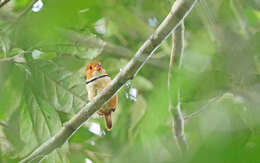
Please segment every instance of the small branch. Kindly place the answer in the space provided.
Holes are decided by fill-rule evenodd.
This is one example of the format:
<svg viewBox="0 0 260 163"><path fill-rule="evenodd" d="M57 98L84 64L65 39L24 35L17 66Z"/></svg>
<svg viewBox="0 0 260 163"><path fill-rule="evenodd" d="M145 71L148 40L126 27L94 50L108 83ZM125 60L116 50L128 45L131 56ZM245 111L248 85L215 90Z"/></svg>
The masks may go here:
<svg viewBox="0 0 260 163"><path fill-rule="evenodd" d="M203 106L199 109L197 109L199 110L195 112L190 114L190 115L185 116L184 119L186 121L198 115L202 112L208 108L208 106L214 103L222 97L224 95L219 95L215 97L210 100L209 101L208 103Z"/></svg>
<svg viewBox="0 0 260 163"><path fill-rule="evenodd" d="M161 43L179 24L190 12L197 0L176 0L169 14L148 40L146 40L133 57L128 63L116 76L105 88L100 94L99 94L80 111L67 122L64 125L54 136L41 145L28 156L19 162L21 163L32 162L38 162L42 160L45 156L52 152L57 148L62 146L83 124L87 120L108 100L129 80L133 79L135 76L143 66L147 60L151 57L153 53L158 47ZM145 61L140 61L140 58L145 58Z"/></svg>
<svg viewBox="0 0 260 163"><path fill-rule="evenodd" d="M9 2L11 0L6 0L1 3L0 4L0 8L1 8Z"/></svg>
<svg viewBox="0 0 260 163"><path fill-rule="evenodd" d="M184 130L185 124L184 117L181 111L181 107L180 92L180 88L178 91L178 102L177 106L170 105L169 108L171 110L172 118L173 133L177 144L182 154L183 154L187 153L188 149L188 143L186 139L186 136Z"/></svg>
<svg viewBox="0 0 260 163"><path fill-rule="evenodd" d="M182 21L181 23L173 33L172 38L172 49L170 59L169 69L168 73L168 77L169 105L169 109L171 113L172 117L173 124L173 134L175 135L175 139L178 146L180 150L183 154L187 152L188 150L188 145L185 134L184 129L184 119L183 115L181 111L181 100L180 96L181 92L181 88L178 88L177 92L177 96L176 94L172 96L172 93L170 93L174 90L171 88L172 74L173 68L174 58L177 58L177 62L176 65L178 65L178 69L180 70L182 65L182 61L184 49L184 31L185 27L184 26L184 22Z"/></svg>
<svg viewBox="0 0 260 163"><path fill-rule="evenodd" d="M171 52L169 65L168 78L168 87L169 93L170 93L171 87L170 82L172 78L172 72L174 67L173 65L175 60L177 60L176 65L180 65L177 67L181 68L183 55L184 47L184 24L182 21L181 25L179 25L177 29L173 32L172 37L172 48ZM170 94L169 95L170 98Z"/></svg>

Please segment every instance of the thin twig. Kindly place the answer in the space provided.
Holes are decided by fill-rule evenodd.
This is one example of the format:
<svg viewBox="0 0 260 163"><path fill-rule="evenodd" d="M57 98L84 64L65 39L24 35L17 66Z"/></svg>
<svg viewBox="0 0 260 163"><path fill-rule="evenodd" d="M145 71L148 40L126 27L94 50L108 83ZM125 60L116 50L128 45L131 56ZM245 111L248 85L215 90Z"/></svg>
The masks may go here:
<svg viewBox="0 0 260 163"><path fill-rule="evenodd" d="M184 29L185 29L184 25L184 21L182 21L178 28L173 32L172 37L172 47L170 60L169 67L168 76L169 106L169 111L171 112L172 118L173 133L177 144L180 150L183 154L187 152L188 150L188 145L185 134L184 129L184 118L181 109L181 100L180 96L181 92L181 88L178 88L177 92L175 92L175 95L172 95L171 80L172 82L172 72L175 67L174 65L173 67L174 60L177 60L176 66L177 65L179 70L181 69L183 56L184 48Z"/></svg>
<svg viewBox="0 0 260 163"><path fill-rule="evenodd" d="M99 94L80 111L75 115L67 122L64 125L56 134L36 149L27 157L20 161L20 163L31 162L38 162L42 160L46 156L57 148L62 146L84 123L87 120L108 100L128 81L134 78L139 71L154 52L159 46L164 39L171 33L190 12L194 5L196 4L197 0L176 0L170 12L161 24L151 36L144 43L139 49L134 56L128 63L116 76L104 89L100 94ZM145 58L143 57L147 58L143 61L140 61L140 58Z"/></svg>
<svg viewBox="0 0 260 163"><path fill-rule="evenodd" d="M215 97L210 100L209 101L208 103L203 106L199 109L197 109L199 110L195 112L190 114L190 115L185 116L184 119L186 121L196 116L197 116L202 112L207 109L208 109L208 106L214 103L222 97L224 95L219 95Z"/></svg>

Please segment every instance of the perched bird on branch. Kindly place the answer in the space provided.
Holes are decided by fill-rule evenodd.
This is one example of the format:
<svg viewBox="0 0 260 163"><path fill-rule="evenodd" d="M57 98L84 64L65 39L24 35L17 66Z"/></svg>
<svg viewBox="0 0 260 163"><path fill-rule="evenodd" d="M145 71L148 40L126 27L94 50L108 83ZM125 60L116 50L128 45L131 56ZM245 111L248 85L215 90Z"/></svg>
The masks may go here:
<svg viewBox="0 0 260 163"><path fill-rule="evenodd" d="M99 94L106 86L108 84L111 82L111 78L109 76L106 72L104 68L102 67L100 62L92 62L86 66L86 79L87 79L86 83L86 87L88 94L88 98L91 102L93 100L95 96ZM100 115L104 115L106 126L107 129L110 130L112 129L112 112L114 112L117 106L118 98L116 93L111 99L100 108L97 112Z"/></svg>

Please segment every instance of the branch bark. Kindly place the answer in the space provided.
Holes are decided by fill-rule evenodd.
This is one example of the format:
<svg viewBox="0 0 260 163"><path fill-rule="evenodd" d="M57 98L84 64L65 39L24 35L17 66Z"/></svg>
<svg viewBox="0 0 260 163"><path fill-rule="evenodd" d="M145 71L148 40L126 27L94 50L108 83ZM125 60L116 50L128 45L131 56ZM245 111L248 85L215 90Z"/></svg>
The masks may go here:
<svg viewBox="0 0 260 163"><path fill-rule="evenodd" d="M6 0L1 3L0 4L0 8L1 8L9 2L11 0Z"/></svg>
<svg viewBox="0 0 260 163"><path fill-rule="evenodd" d="M139 49L134 56L128 63L116 76L107 86L103 91L99 94L80 111L71 119L67 122L64 125L54 136L41 145L36 149L27 157L20 161L20 163L33 162L38 162L41 160L57 148L63 145L83 124L90 116L94 113L108 100L129 80L133 79L138 71L142 68L146 61L151 57L153 53L158 47L161 43L180 23L190 12L194 5L196 4L197 0L177 0L173 5L172 9L168 15L152 35L144 43ZM140 61L140 58L145 58L145 61Z"/></svg>
<svg viewBox="0 0 260 163"><path fill-rule="evenodd" d="M173 129L173 133L177 144L179 148L182 153L186 153L188 149L188 145L185 134L184 129L184 123L185 123L183 115L181 111L181 100L180 96L181 92L181 88L178 88L178 90L174 92L172 92L173 90L171 85L171 81L173 81L172 76L173 70L177 65L179 70L181 69L184 49L184 29L185 29L184 25L184 21L181 22L181 23L173 33L172 36L172 48L169 66L168 76L169 106L169 110L172 116ZM176 66L173 66L174 62L174 58L176 58Z"/></svg>

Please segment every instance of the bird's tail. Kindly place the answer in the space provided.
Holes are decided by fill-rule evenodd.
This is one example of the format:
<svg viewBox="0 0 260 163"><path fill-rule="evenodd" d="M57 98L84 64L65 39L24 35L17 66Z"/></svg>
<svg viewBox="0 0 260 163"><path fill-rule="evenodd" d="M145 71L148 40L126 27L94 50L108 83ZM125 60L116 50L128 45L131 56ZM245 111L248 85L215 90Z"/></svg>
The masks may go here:
<svg viewBox="0 0 260 163"><path fill-rule="evenodd" d="M110 113L104 114L104 117L106 125L107 130L109 130L109 132L112 128L112 112L108 112Z"/></svg>

